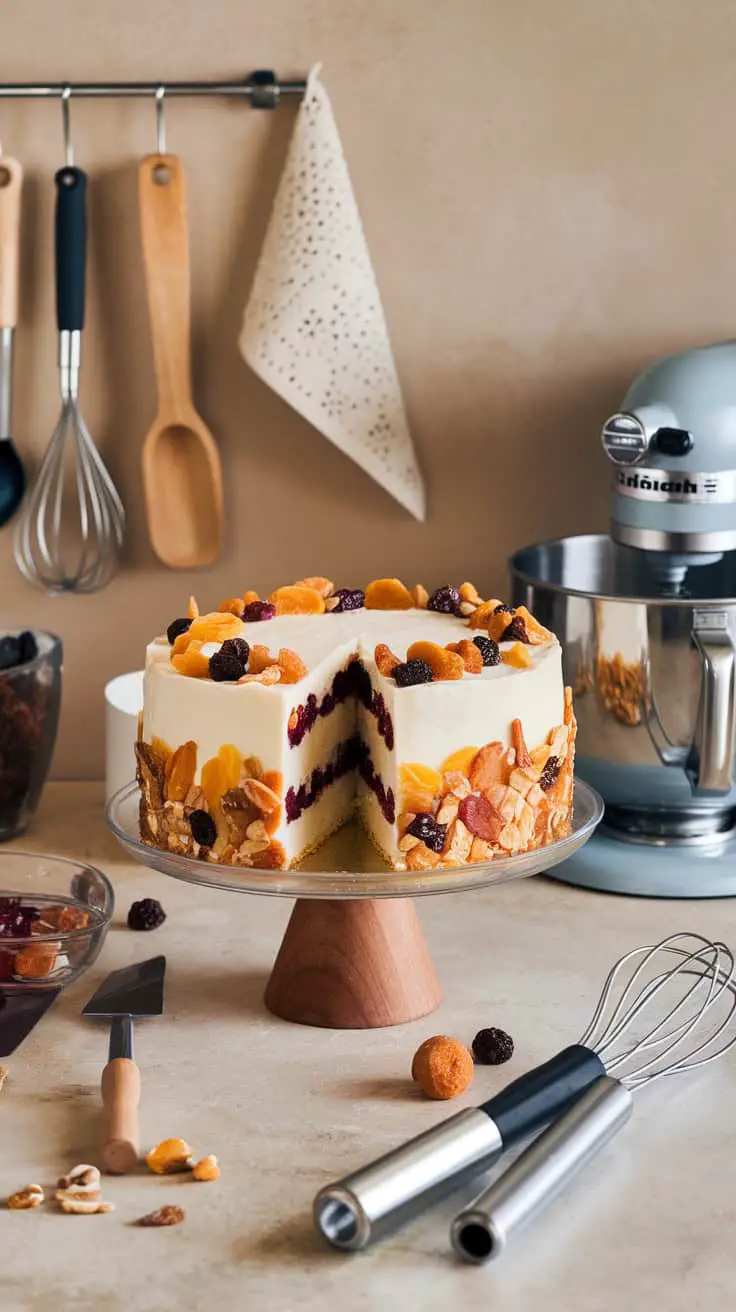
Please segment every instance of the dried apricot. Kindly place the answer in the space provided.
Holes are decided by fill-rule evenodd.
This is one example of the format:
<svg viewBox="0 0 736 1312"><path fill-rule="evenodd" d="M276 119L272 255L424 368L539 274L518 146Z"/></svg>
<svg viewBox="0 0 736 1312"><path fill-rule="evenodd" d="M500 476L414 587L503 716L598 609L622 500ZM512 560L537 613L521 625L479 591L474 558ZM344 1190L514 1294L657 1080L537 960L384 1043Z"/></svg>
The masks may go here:
<svg viewBox="0 0 736 1312"><path fill-rule="evenodd" d="M243 607L251 604L260 601L261 599L258 593L252 590L247 590L244 594L242 599Z"/></svg>
<svg viewBox="0 0 736 1312"><path fill-rule="evenodd" d="M259 674L268 667L275 663L275 659L270 653L267 647L259 644L255 644L251 647L248 665L248 674Z"/></svg>
<svg viewBox="0 0 736 1312"><path fill-rule="evenodd" d="M203 765L201 773L201 787L205 794L210 811L214 814L218 810L222 796L226 790L225 783L225 775L222 763L219 756L211 758Z"/></svg>
<svg viewBox="0 0 736 1312"><path fill-rule="evenodd" d="M411 594L414 606L425 610L428 606L429 596L428 590L421 584L416 584L411 590Z"/></svg>
<svg viewBox="0 0 736 1312"><path fill-rule="evenodd" d="M447 650L460 655L464 665L466 672L476 674L481 672L483 668L483 660L481 652L474 642L468 639L464 639L457 643L447 645Z"/></svg>
<svg viewBox="0 0 736 1312"><path fill-rule="evenodd" d="M146 1155L146 1163L151 1171L157 1174L168 1174L189 1169L192 1164L192 1150L189 1144L181 1138L170 1138L161 1142Z"/></svg>
<svg viewBox="0 0 736 1312"><path fill-rule="evenodd" d="M297 653L290 649L280 648L276 662L281 672L280 682L286 684L293 684L305 677L308 671L306 666Z"/></svg>
<svg viewBox="0 0 736 1312"><path fill-rule="evenodd" d="M238 684L259 683L268 686L273 685L281 681L281 668L275 663L268 666L258 673L249 673L245 675L238 680Z"/></svg>
<svg viewBox="0 0 736 1312"><path fill-rule="evenodd" d="M485 602L482 602L468 618L468 626L473 629L486 629L494 614L495 608L501 604L497 599L492 599Z"/></svg>
<svg viewBox="0 0 736 1312"><path fill-rule="evenodd" d="M197 745L195 741L190 740L178 747L167 764L165 782L165 794L168 801L184 802L195 777L197 758Z"/></svg>
<svg viewBox="0 0 736 1312"><path fill-rule="evenodd" d="M533 764L532 758L525 742L521 720L517 718L512 721L512 741L516 754L516 766L520 768L527 768Z"/></svg>
<svg viewBox="0 0 736 1312"><path fill-rule="evenodd" d="M460 586L459 593L461 601L471 603L477 607L483 604L482 600L474 584L466 582Z"/></svg>
<svg viewBox="0 0 736 1312"><path fill-rule="evenodd" d="M245 603L242 598L235 598L229 598L220 603L218 608L218 612L223 613L230 613L242 618Z"/></svg>
<svg viewBox="0 0 736 1312"><path fill-rule="evenodd" d="M300 580L293 586L298 587L305 587L313 589L319 593L325 599L333 594L334 590L334 584L329 580L320 576L315 576Z"/></svg>
<svg viewBox="0 0 736 1312"><path fill-rule="evenodd" d="M415 604L410 592L400 580L395 578L387 578L372 581L368 586L365 593L365 605L366 609L401 610L413 608Z"/></svg>
<svg viewBox="0 0 736 1312"><path fill-rule="evenodd" d="M15 955L13 962L13 972L25 979L39 979L47 977L53 970L57 957L57 953L51 945L47 943L31 944Z"/></svg>
<svg viewBox="0 0 736 1312"><path fill-rule="evenodd" d="M470 765L469 772L470 782L474 790L483 793L496 786L506 783L508 769L507 750L501 742L492 742L480 748Z"/></svg>
<svg viewBox="0 0 736 1312"><path fill-rule="evenodd" d="M384 643L380 643L375 646L374 659L379 673L385 677L390 677L394 669L402 662L391 651L389 647Z"/></svg>
<svg viewBox="0 0 736 1312"><path fill-rule="evenodd" d="M239 616L226 612L210 612L197 618L193 621L187 634L180 636L203 642L216 642L221 643L230 638L240 636L244 630L244 623Z"/></svg>
<svg viewBox="0 0 736 1312"><path fill-rule="evenodd" d="M276 615L297 614L322 614L325 609L325 601L323 596L314 588L307 586L299 586L295 585L279 588L270 595L269 600L276 608Z"/></svg>
<svg viewBox="0 0 736 1312"><path fill-rule="evenodd" d="M429 666L435 679L442 680L455 680L462 679L465 667L461 656L429 641L417 641L410 646L407 653L407 661L416 660L422 660Z"/></svg>
<svg viewBox="0 0 736 1312"><path fill-rule="evenodd" d="M554 634L539 623L524 605L516 608L516 615L521 618L525 625L528 641L530 645L542 645L550 642L554 640Z"/></svg>
<svg viewBox="0 0 736 1312"><path fill-rule="evenodd" d="M187 618L192 619L196 619L200 614L197 602L194 596L190 595L188 602L187 613Z"/></svg>
<svg viewBox="0 0 736 1312"><path fill-rule="evenodd" d="M509 648L502 650L501 657L502 663L515 668L528 668L532 666L533 662L526 646L520 642L516 642Z"/></svg>
<svg viewBox="0 0 736 1312"><path fill-rule="evenodd" d="M459 772L466 776L468 775L471 764L478 752L478 748L474 746L469 746L457 750L448 756L442 763L440 767L440 774Z"/></svg>
<svg viewBox="0 0 736 1312"><path fill-rule="evenodd" d="M201 653L202 642L197 641L188 647L188 649L180 654L172 655L171 662L174 667L179 673L191 677L203 678L209 676L209 659Z"/></svg>
<svg viewBox="0 0 736 1312"><path fill-rule="evenodd" d="M223 793L238 786L243 762L243 757L239 749L232 744L222 744L217 755L222 775Z"/></svg>
<svg viewBox="0 0 736 1312"><path fill-rule="evenodd" d="M435 799L443 792L443 780L439 772L420 763L406 763L399 766L399 777L402 801L401 810L417 813L433 812Z"/></svg>

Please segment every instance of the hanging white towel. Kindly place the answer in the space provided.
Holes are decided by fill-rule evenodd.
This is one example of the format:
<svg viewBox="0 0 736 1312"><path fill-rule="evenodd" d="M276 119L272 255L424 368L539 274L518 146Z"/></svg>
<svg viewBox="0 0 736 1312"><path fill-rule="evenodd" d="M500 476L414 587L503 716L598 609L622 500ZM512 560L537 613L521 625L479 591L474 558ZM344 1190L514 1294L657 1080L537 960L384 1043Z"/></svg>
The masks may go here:
<svg viewBox="0 0 736 1312"><path fill-rule="evenodd" d="M421 521L426 513L424 488L406 418L382 305L332 108L316 67L311 73L293 133L246 310L239 345L244 358L257 375Z"/></svg>

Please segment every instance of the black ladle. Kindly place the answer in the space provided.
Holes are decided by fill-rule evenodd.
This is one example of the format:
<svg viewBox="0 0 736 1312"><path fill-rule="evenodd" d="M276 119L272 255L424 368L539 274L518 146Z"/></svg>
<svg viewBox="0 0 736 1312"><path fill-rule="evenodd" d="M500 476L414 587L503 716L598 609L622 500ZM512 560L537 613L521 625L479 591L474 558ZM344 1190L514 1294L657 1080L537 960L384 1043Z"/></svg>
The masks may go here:
<svg viewBox="0 0 736 1312"><path fill-rule="evenodd" d="M7 523L20 506L26 488L26 476L23 464L15 448L11 435L13 345L14 331L18 316L20 205L22 181L22 167L15 159L0 154L0 527Z"/></svg>

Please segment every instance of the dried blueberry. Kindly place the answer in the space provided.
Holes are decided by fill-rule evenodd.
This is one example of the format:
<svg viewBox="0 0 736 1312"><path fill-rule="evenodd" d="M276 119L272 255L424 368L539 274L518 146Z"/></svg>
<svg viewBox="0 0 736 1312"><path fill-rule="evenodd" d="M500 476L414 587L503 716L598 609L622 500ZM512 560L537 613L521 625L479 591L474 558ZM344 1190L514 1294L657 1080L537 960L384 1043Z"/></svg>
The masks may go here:
<svg viewBox="0 0 736 1312"><path fill-rule="evenodd" d="M13 635L5 635L0 640L0 670L4 670L12 668L21 663L21 646L19 638Z"/></svg>
<svg viewBox="0 0 736 1312"><path fill-rule="evenodd" d="M200 808L191 812L189 819L190 826L193 838L200 846L211 847L215 842L217 835L215 823L210 814Z"/></svg>
<svg viewBox="0 0 736 1312"><path fill-rule="evenodd" d="M512 615L515 613L513 608L503 603L499 603L494 609L493 613L496 614L503 613L507 613Z"/></svg>
<svg viewBox="0 0 736 1312"><path fill-rule="evenodd" d="M146 898L132 904L128 913L127 922L129 928L139 931L151 931L165 922L166 915L160 903L156 899Z"/></svg>
<svg viewBox="0 0 736 1312"><path fill-rule="evenodd" d="M220 654L224 654L235 657L240 662L244 673L247 666L251 648L245 639L238 637L225 640L220 647Z"/></svg>
<svg viewBox="0 0 736 1312"><path fill-rule="evenodd" d="M421 841L433 852L441 852L444 844L448 825L438 824L430 813L423 813L419 812L409 826L407 832Z"/></svg>
<svg viewBox="0 0 736 1312"><path fill-rule="evenodd" d="M497 643L489 637L480 635L473 638L473 642L479 650L485 667L492 667L498 665L501 660L501 656L499 647Z"/></svg>
<svg viewBox="0 0 736 1312"><path fill-rule="evenodd" d="M394 667L393 676L398 686L404 687L432 682L433 678L432 668L424 661L419 659L413 659Z"/></svg>
<svg viewBox="0 0 736 1312"><path fill-rule="evenodd" d="M504 1063L512 1057L514 1050L514 1042L510 1035L498 1028L490 1027L479 1031L474 1038L472 1045L473 1056L478 1064L498 1065Z"/></svg>
<svg viewBox="0 0 736 1312"><path fill-rule="evenodd" d="M331 601L337 598L337 604L330 606L330 613L340 613L354 610L362 608L365 603L365 594L362 590L354 589L347 589L343 588L335 591L332 595Z"/></svg>
<svg viewBox="0 0 736 1312"><path fill-rule="evenodd" d="M225 652L221 650L211 656L209 660L209 674L214 681L223 682L235 682L243 676L244 668L242 663L237 656Z"/></svg>
<svg viewBox="0 0 736 1312"><path fill-rule="evenodd" d="M247 622L258 622L272 619L276 613L276 608L272 603L264 601L254 601L245 606L242 618Z"/></svg>
<svg viewBox="0 0 736 1312"><path fill-rule="evenodd" d="M167 629L167 638L170 644L173 644L177 637L188 631L192 623L192 619L181 617L171 622Z"/></svg>
<svg viewBox="0 0 736 1312"><path fill-rule="evenodd" d="M502 641L507 642L515 642L528 643L529 639L524 621L521 616L515 616L503 632Z"/></svg>
<svg viewBox="0 0 736 1312"><path fill-rule="evenodd" d="M559 775L561 768L561 760L556 756L550 756L547 761L542 771L539 781L540 788L545 791L549 790L555 783Z"/></svg>
<svg viewBox="0 0 736 1312"><path fill-rule="evenodd" d="M428 609L436 612L455 615L459 612L460 600L459 592L456 588L446 585L433 592L428 601Z"/></svg>
<svg viewBox="0 0 736 1312"><path fill-rule="evenodd" d="M20 647L20 662L24 664L35 660L38 655L38 645L34 634L30 631L24 631L19 634L18 640Z"/></svg>

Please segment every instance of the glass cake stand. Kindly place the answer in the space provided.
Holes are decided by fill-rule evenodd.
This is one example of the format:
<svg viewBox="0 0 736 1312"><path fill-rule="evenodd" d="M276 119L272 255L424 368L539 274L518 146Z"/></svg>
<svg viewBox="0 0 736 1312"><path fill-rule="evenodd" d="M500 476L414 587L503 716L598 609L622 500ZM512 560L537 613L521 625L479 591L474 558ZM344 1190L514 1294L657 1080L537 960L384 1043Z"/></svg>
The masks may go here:
<svg viewBox="0 0 736 1312"><path fill-rule="evenodd" d="M377 1028L416 1019L433 1011L441 1000L441 990L411 898L421 896L472 890L548 871L578 851L593 834L603 814L603 801L589 785L576 779L572 828L569 836L532 852L462 867L420 872L393 870L379 854L360 825L350 822L295 868L287 871L229 866L206 862L150 847L140 840L137 784L131 782L114 795L107 808L108 825L129 856L148 867L190 883L245 893L295 897L296 901L265 992L265 1004L273 1014L293 1022L335 1028Z"/></svg>

